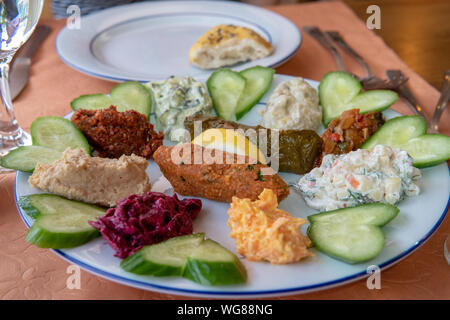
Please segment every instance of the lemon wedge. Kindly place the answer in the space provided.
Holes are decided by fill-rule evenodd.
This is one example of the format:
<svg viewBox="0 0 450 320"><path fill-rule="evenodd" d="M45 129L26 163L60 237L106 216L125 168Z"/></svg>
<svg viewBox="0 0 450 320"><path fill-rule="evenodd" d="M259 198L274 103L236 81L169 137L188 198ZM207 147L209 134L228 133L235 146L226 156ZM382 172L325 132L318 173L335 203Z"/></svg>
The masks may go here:
<svg viewBox="0 0 450 320"><path fill-rule="evenodd" d="M212 148L224 151L225 152L233 153L246 156L252 159L254 159L263 164L267 164L266 158L259 148L246 137L237 131L232 129L213 128L202 132L202 133L192 140L192 143L207 148Z"/></svg>

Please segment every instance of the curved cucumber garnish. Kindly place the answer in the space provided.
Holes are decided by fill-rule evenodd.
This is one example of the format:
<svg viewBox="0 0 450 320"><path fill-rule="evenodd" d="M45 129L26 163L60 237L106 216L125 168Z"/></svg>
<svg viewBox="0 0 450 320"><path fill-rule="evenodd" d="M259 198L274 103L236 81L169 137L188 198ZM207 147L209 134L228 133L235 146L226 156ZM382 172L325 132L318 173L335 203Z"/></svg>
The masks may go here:
<svg viewBox="0 0 450 320"><path fill-rule="evenodd" d="M408 153L413 159L413 165L419 168L432 166L450 159L450 137L442 134L428 134L408 140L410 141L397 147L400 149L408 152Z"/></svg>
<svg viewBox="0 0 450 320"><path fill-rule="evenodd" d="M114 103L117 107L118 111L134 110L147 116L147 120L151 112L151 95L149 90L142 84L138 82L134 81L124 82L117 85L110 91L110 95Z"/></svg>
<svg viewBox="0 0 450 320"><path fill-rule="evenodd" d="M36 194L22 197L18 201L19 206L30 216L36 219L27 234L27 241L41 248L54 248L56 249L73 247L81 245L100 235L98 231L89 225L88 221L94 220L96 218L105 214L107 210L97 206L67 199L53 194Z"/></svg>
<svg viewBox="0 0 450 320"><path fill-rule="evenodd" d="M245 282L246 278L246 272L244 267L236 256L216 242L208 239L204 240L204 234L193 234L184 236L176 237L154 245L144 247L121 262L121 267L125 270L132 273L156 276L181 276L204 285L220 285L235 284Z"/></svg>
<svg viewBox="0 0 450 320"><path fill-rule="evenodd" d="M361 114L371 111L381 111L386 109L398 99L398 95L394 91L386 90L372 90L361 93L362 87L358 79L348 73L340 71L327 73L322 79L319 85L319 97L320 103L323 109L323 121L326 127L330 121L340 116L342 112L348 110L356 108L360 109Z"/></svg>
<svg viewBox="0 0 450 320"><path fill-rule="evenodd" d="M371 91L366 91L359 94L350 101L343 111L358 108L360 111L360 113L366 113L371 111L375 112L382 111L386 109L398 100L398 96L396 92L388 90L369 90Z"/></svg>
<svg viewBox="0 0 450 320"><path fill-rule="evenodd" d="M383 226L396 217L399 211L397 207L393 205L382 203L370 203L352 207L328 211L308 216L308 219L311 223L322 222L343 223L348 224L367 224L379 226Z"/></svg>
<svg viewBox="0 0 450 320"><path fill-rule="evenodd" d="M118 111L134 110L143 114L149 118L151 111L151 96L149 91L145 86L138 82L134 81L130 81L128 82L124 82L117 85L111 90L109 95L103 94L95 94L83 95L75 99L71 102L71 106L74 111L81 109L95 110L108 108L112 105L116 106Z"/></svg>
<svg viewBox="0 0 450 320"><path fill-rule="evenodd" d="M340 71L335 72L330 72L324 75L319 84L319 96L321 105L324 109L323 111L326 118L330 118L332 113L335 114L341 112L339 108L341 106L347 104L362 91L362 85L355 77L348 73Z"/></svg>
<svg viewBox="0 0 450 320"><path fill-rule="evenodd" d="M260 66L256 66L244 70L239 73L246 79L246 84L244 90L241 95L237 104L236 109L236 119L238 120L242 118L264 95L269 89L272 83L275 71L274 69Z"/></svg>
<svg viewBox="0 0 450 320"><path fill-rule="evenodd" d="M370 260L376 257L382 250L385 244L385 237L383 232L379 227L365 224L344 224L322 223L313 223L308 230L308 235L316 248L320 251L330 256L344 261L350 263L358 263Z"/></svg>
<svg viewBox="0 0 450 320"><path fill-rule="evenodd" d="M378 130L363 144L361 148L370 149L379 144L385 145L394 148L409 141L411 139L426 134L427 126L425 119L420 116L410 116L406 115L397 117L387 120L383 126Z"/></svg>
<svg viewBox="0 0 450 320"><path fill-rule="evenodd" d="M222 68L212 73L206 83L213 102L214 108L218 116L226 120L232 120L235 115L237 104L246 84L246 79L237 72L224 68Z"/></svg>
<svg viewBox="0 0 450 320"><path fill-rule="evenodd" d="M85 214L94 217L102 216L106 211L106 210L97 206L78 201L66 199L66 198L53 194L32 194L34 195L23 196L19 198L18 204L28 215L34 218L42 214L45 215L51 215L62 214L66 212L69 214Z"/></svg>
<svg viewBox="0 0 450 320"><path fill-rule="evenodd" d="M389 120L371 137L360 147L368 150L379 144L388 146L392 148L398 148L407 152L413 159L413 165L417 167L428 167L446 161L450 159L450 137L440 134L426 134L427 128L425 120L420 116L400 116Z"/></svg>
<svg viewBox="0 0 450 320"><path fill-rule="evenodd" d="M44 117L40 117L33 121L30 129L33 145L36 145L46 147L63 152L66 148L70 147L73 149L80 148L90 155L90 146L87 140L81 131L70 121L64 118L55 116L46 116Z"/></svg>
<svg viewBox="0 0 450 320"><path fill-rule="evenodd" d="M373 203L325 212L309 216L308 219L311 223L308 229L308 235L315 246L318 250L330 256L344 261L350 263L358 263L370 260L376 257L384 248L385 240L384 234L380 227L383 226L397 216L399 209L392 205L381 203Z"/></svg>
<svg viewBox="0 0 450 320"><path fill-rule="evenodd" d="M91 94L83 95L71 101L71 108L75 111L79 109L85 109L92 110L105 109L113 105L113 101L111 97L105 94Z"/></svg>
<svg viewBox="0 0 450 320"><path fill-rule="evenodd" d="M184 272L187 257L196 247L200 245L204 238L204 234L200 233L196 234L181 236L169 239L163 242L157 244L144 247L121 262L121 267L125 270L137 274L160 276L182 276Z"/></svg>
<svg viewBox="0 0 450 320"><path fill-rule="evenodd" d="M28 232L26 238L27 241L41 248L50 248L59 249L76 247L88 242L101 235L99 232L88 224L88 221L93 219L94 217L83 214L58 214L56 215L43 215L37 218Z"/></svg>
<svg viewBox="0 0 450 320"><path fill-rule="evenodd" d="M246 270L237 257L232 253L214 241L207 239L188 256L185 271L183 276L203 285L224 285L242 283L246 281Z"/></svg>
<svg viewBox="0 0 450 320"><path fill-rule="evenodd" d="M38 146L22 146L12 150L6 155L0 158L0 166L2 167L25 172L33 172L37 163L49 164L53 162L62 157L62 153L59 151L44 147Z"/></svg>

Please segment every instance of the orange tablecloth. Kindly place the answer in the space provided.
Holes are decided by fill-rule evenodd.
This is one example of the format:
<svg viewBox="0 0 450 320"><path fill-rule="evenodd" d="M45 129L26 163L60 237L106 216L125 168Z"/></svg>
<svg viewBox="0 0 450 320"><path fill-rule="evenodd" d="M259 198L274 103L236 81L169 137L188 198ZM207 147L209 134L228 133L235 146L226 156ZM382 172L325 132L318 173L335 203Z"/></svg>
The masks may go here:
<svg viewBox="0 0 450 320"><path fill-rule="evenodd" d="M0 176L0 299L177 299L182 297L140 290L118 284L81 270L81 289L67 289L66 282L69 276L67 269L69 264L51 252L28 244L25 240L27 229L19 216L14 201L14 174ZM401 262L381 273L381 290L368 290L365 279L328 290L287 297L298 299L450 299L450 271L443 255L444 238L450 233L450 218L446 217L434 235L420 248ZM65 65L59 58L55 50L55 39L58 32L64 25L64 21L41 21L54 29L33 60L30 83L14 103L18 121L26 130L36 117L46 115L64 115L70 112L70 101L81 94L108 92L114 84L82 74ZM324 30L330 29L339 30L354 48L367 60L378 76L384 77L384 70L391 68L402 69L410 79L409 84L430 117L439 95L437 91L404 64L394 52L359 20L347 6L339 2L322 2L309 4L280 6L268 8L290 19L300 28L306 25L317 25ZM303 41L299 51L287 62L278 68L276 72L319 80L327 72L336 68L331 55L307 35L303 34ZM443 133L450 134L450 114L448 111L440 123ZM345 59L351 71L362 75L362 69L350 59ZM403 113L412 113L404 103L398 101L392 108Z"/></svg>

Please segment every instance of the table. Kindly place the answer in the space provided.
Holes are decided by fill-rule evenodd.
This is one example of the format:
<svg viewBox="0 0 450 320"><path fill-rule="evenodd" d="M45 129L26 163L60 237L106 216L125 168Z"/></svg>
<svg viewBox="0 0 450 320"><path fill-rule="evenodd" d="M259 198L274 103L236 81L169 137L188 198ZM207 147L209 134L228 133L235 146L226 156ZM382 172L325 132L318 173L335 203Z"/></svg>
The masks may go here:
<svg viewBox="0 0 450 320"><path fill-rule="evenodd" d="M374 4L379 6L381 10L381 30L374 29L375 33L381 36L384 40L400 57L403 61L428 82L438 90L442 89L443 71L450 68L450 61L449 57L450 47L450 2L446 0L352 0L344 0L355 12L361 19L366 20L369 15L366 11L367 7Z"/></svg>
<svg viewBox="0 0 450 320"><path fill-rule="evenodd" d="M69 264L48 250L38 248L28 244L25 240L27 229L19 217L14 202L14 174L0 176L0 299L184 299L184 297L140 290L114 283L81 270L81 289L69 289L66 285ZM277 299L450 299L450 278L449 267L443 255L443 241L450 232L450 225L448 214L441 225L430 239L416 251L399 263L381 273L381 290L369 290L366 286L366 281L362 280L339 287L316 292L279 298ZM15 102L16 115L19 122L26 130L36 117L46 115L64 115L70 112L69 104L72 99L82 94L108 92L114 84L82 74L70 68L61 61L55 52L54 43L57 33L64 25L64 21L43 20L54 29L33 59L30 82ZM414 91L426 108L427 114L431 113L432 106L439 96L438 92L409 68L379 37L367 30L350 8L339 2L321 2L298 5L285 5L268 8L287 17L299 26L317 24L324 30L332 28L340 30L352 45L357 45L360 52L374 68L376 74L380 76L386 68L395 66L402 69L409 77ZM277 68L277 72L319 80L328 71L335 69L334 60L312 39L305 34L301 48L290 61ZM450 122L448 112L441 123L445 134L450 134ZM404 103L398 101L393 108L403 113L411 113ZM354 72L362 72L354 61L345 60Z"/></svg>

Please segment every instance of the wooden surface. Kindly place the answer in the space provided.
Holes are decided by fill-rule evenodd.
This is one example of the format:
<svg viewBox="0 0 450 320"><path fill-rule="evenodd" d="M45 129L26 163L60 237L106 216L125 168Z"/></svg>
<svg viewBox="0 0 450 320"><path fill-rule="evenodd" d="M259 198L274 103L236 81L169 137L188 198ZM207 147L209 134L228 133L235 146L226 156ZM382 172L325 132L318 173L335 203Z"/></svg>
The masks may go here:
<svg viewBox="0 0 450 320"><path fill-rule="evenodd" d="M81 271L81 288L71 290L66 285L69 275L67 271L69 264L49 250L41 249L27 243L25 237L27 230L16 209L14 198L14 174L0 175L0 299L177 299L185 297L135 289L106 280L85 271ZM429 240L401 262L381 272L381 290L368 290L365 279L323 291L274 298L285 299L450 299L450 278L449 267L443 255L443 243L450 231L450 220L447 214L441 225ZM15 101L15 109L18 121L27 130L36 117L46 115L64 115L70 112L70 101L81 94L108 92L114 83L91 77L74 70L62 62L55 50L55 40L59 31L64 25L64 21L42 20L52 27L52 32L39 49L33 60L29 84ZM411 87L430 114L439 93L405 64L385 43L382 39L367 29L348 7L338 2L322 3L268 7L291 20L300 28L306 25L317 25L323 29L339 29L352 46L358 47L360 52L369 62L379 76L388 68L397 67L403 70L410 79ZM305 34L300 50L287 62L278 68L276 72L318 80L327 72L336 68L331 55ZM441 123L443 132L450 135L450 122L448 112ZM403 113L411 113L403 102L399 101L392 108ZM362 71L354 61L346 60L351 71L357 73Z"/></svg>
<svg viewBox="0 0 450 320"><path fill-rule="evenodd" d="M344 0L355 12L361 19L366 20L369 15L366 11L367 7L374 4L379 6L381 10L381 30L373 30L383 38L387 45L393 49L405 63L437 89L441 91L444 70L450 69L450 0Z"/></svg>

